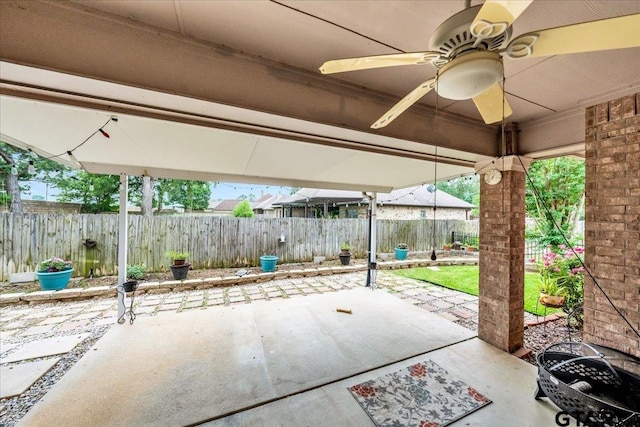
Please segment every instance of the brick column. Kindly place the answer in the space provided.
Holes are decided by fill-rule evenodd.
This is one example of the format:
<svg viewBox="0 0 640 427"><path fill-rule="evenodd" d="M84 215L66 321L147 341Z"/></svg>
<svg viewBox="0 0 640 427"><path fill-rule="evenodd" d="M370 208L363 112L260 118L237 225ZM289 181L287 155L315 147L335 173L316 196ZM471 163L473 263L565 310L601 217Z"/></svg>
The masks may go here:
<svg viewBox="0 0 640 427"><path fill-rule="evenodd" d="M524 334L524 287L525 177L524 170L515 156L508 156L499 160L493 165L483 167L481 175L480 200L479 315L478 334L481 339L508 352L514 352L523 346ZM483 173L492 168L502 171L503 177L499 184L492 185L486 184ZM529 164L529 159L523 159L527 168Z"/></svg>
<svg viewBox="0 0 640 427"><path fill-rule="evenodd" d="M640 93L586 108L586 148L585 265L616 306L636 329L640 328ZM584 341L602 344L640 357L640 340L588 277L584 287Z"/></svg>

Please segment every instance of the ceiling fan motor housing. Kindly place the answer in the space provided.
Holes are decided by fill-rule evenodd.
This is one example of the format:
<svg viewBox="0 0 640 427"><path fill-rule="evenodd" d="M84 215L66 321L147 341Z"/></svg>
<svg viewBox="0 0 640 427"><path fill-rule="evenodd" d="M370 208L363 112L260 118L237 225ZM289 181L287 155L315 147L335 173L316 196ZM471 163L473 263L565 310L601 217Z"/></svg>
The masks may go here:
<svg viewBox="0 0 640 427"><path fill-rule="evenodd" d="M454 100L461 100L470 99L484 92L500 80L503 74L503 65L501 56L498 52L505 47L512 33L511 27L495 37L481 40L475 47L477 39L472 33L470 28L482 5L478 5L464 10L454 15L441 24L436 30L430 40L430 50L443 53L442 57L432 62L436 67L440 68L436 85L436 90L440 96Z"/></svg>
<svg viewBox="0 0 640 427"><path fill-rule="evenodd" d="M429 51L442 52L442 57L431 63L438 68L441 68L459 55L467 51L498 51L505 48L512 34L512 30L510 26L502 33L492 38L483 39L476 47L473 46L477 39L471 32L470 27L479 11L482 6L478 5L464 10L452 16L441 24L435 31L430 40Z"/></svg>

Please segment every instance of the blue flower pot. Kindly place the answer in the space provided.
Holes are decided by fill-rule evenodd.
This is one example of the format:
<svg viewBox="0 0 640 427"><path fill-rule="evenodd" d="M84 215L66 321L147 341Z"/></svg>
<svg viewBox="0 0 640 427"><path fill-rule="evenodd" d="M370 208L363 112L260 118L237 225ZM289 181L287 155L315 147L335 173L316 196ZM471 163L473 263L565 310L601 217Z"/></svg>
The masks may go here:
<svg viewBox="0 0 640 427"><path fill-rule="evenodd" d="M394 247L395 257L395 258L399 260L403 260L406 259L409 251L408 249L401 249L396 247L395 249Z"/></svg>
<svg viewBox="0 0 640 427"><path fill-rule="evenodd" d="M265 255L260 257L261 268L263 272L273 272L276 270L276 266L278 258L277 256L269 255Z"/></svg>
<svg viewBox="0 0 640 427"><path fill-rule="evenodd" d="M36 274L43 290L60 290L66 288L68 284L74 270L73 268L71 269L56 272L52 272L42 271L36 272Z"/></svg>

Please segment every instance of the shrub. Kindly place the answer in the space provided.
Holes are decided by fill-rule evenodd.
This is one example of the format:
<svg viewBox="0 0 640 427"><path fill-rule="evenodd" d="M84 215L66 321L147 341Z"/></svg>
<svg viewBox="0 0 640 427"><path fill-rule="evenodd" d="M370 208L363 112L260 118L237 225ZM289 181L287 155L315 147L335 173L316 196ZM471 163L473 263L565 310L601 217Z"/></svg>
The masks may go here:
<svg viewBox="0 0 640 427"><path fill-rule="evenodd" d="M233 210L233 216L236 217L241 217L252 218L254 215L250 202L251 201L245 199L245 200L241 201Z"/></svg>
<svg viewBox="0 0 640 427"><path fill-rule="evenodd" d="M565 301L564 311L569 312L583 304L583 292L584 276L585 270L582 264L581 256L584 252L584 248L577 246L573 248L569 248L564 244L556 246L549 245L541 261L537 263L541 281L543 285L556 286L558 292L566 296Z"/></svg>

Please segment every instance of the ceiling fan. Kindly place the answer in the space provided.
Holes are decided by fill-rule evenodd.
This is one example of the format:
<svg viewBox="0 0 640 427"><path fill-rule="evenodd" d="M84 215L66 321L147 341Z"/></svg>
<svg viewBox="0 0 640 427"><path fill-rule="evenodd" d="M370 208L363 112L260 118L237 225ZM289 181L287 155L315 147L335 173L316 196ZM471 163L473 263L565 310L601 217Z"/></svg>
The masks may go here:
<svg viewBox="0 0 640 427"><path fill-rule="evenodd" d="M465 0L467 8L452 16L439 26L431 37L428 51L351 58L327 61L320 68L321 73L326 74L394 66L431 64L438 69L436 76L422 83L377 120L371 127L375 129L386 126L431 90L435 89L439 96L454 100L473 99L485 123L495 123L513 114L499 83L503 75L503 56L512 59L517 59L634 47L640 46L640 14L635 14L541 30L523 34L511 39L513 23L534 0L487 0L484 4L470 7L470 0Z"/></svg>

